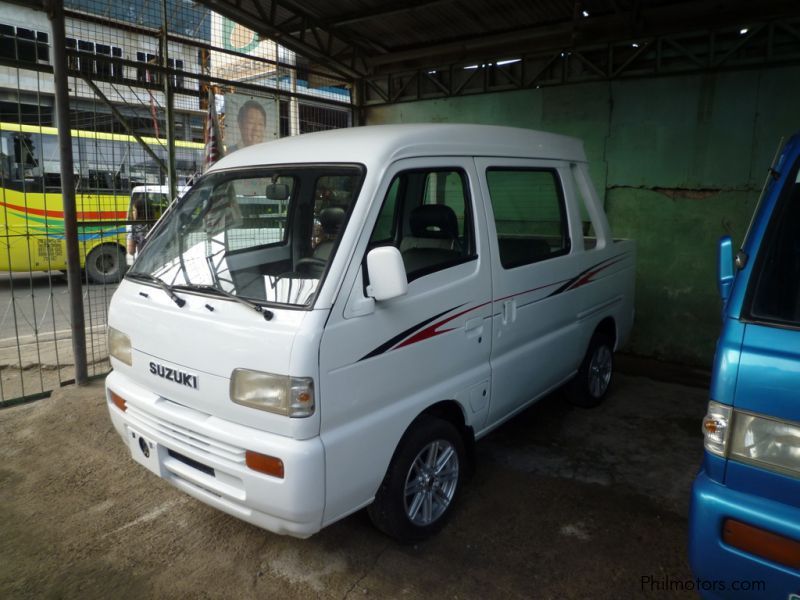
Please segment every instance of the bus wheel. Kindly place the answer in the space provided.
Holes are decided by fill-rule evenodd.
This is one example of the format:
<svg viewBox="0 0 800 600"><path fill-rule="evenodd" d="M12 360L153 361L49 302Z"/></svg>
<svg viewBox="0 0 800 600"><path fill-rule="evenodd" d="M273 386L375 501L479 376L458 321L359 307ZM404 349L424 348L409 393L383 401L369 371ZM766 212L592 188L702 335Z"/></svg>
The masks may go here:
<svg viewBox="0 0 800 600"><path fill-rule="evenodd" d="M95 283L117 283L121 280L126 268L125 253L124 249L115 244L104 244L93 249L86 258L85 267L86 273L90 282Z"/></svg>

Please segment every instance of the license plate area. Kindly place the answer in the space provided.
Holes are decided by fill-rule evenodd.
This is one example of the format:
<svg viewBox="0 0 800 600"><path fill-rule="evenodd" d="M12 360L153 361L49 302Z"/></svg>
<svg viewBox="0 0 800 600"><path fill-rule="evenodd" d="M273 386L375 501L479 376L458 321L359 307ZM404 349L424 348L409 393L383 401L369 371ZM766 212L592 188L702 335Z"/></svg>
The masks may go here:
<svg viewBox="0 0 800 600"><path fill-rule="evenodd" d="M165 473L163 465L167 452L165 448L140 433L132 428L128 428L128 442L132 458L137 462L160 477L164 477Z"/></svg>

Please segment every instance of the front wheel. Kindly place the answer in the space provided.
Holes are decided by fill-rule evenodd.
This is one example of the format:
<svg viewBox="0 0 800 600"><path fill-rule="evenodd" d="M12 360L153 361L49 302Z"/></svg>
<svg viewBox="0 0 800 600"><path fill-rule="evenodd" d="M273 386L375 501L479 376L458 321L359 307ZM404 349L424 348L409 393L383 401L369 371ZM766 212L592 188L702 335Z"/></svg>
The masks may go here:
<svg viewBox="0 0 800 600"><path fill-rule="evenodd" d="M437 418L425 416L417 420L402 438L372 505L368 509L371 520L383 532L403 543L422 541L439 531L449 517L459 492L465 463L464 442L459 432L451 423Z"/></svg>
<svg viewBox="0 0 800 600"><path fill-rule="evenodd" d="M585 356L575 377L567 386L566 390L569 401L573 404L580 407L589 408L599 405L605 398L612 381L614 360L613 355L613 340L607 335L600 333L595 333L591 340Z"/></svg>
<svg viewBox="0 0 800 600"><path fill-rule="evenodd" d="M120 246L116 244L103 244L92 249L86 258L85 267L86 273L90 282L99 284L116 283L120 282L126 270L125 250Z"/></svg>

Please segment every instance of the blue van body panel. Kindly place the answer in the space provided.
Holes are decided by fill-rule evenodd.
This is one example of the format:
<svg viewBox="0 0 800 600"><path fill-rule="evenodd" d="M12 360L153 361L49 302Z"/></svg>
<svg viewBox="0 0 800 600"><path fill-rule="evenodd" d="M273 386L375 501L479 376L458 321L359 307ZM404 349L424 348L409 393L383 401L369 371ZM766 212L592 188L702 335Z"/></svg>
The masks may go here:
<svg viewBox="0 0 800 600"><path fill-rule="evenodd" d="M800 528L800 479L788 476L751 465L736 461L729 461L725 476L725 485L729 488L740 492L763 497L787 505L787 510L794 507L794 522Z"/></svg>
<svg viewBox="0 0 800 600"><path fill-rule="evenodd" d="M786 420L800 422L800 331L752 324L747 324L740 359L738 383L733 399L733 404L737 409L764 414Z"/></svg>
<svg viewBox="0 0 800 600"><path fill-rule="evenodd" d="M698 579L727 583L727 588L700 592L704 598L766 598L788 600L792 594L800 595L800 570L777 564L729 546L722 541L722 523L727 517L800 542L800 476L787 475L732 459L716 456L706 451L701 468L692 488L689 530L689 557L692 570ZM747 260L743 268L736 272L730 295L723 307L723 324L717 346L710 392L711 400L736 407L735 409L800 424L800 328L788 325L750 322L743 318L750 280L759 265L758 256L772 216L786 186L795 186L800 149L800 135L795 135L786 145L758 209L743 247ZM735 581L764 581L765 587L762 592L733 591L729 585Z"/></svg>
<svg viewBox="0 0 800 600"><path fill-rule="evenodd" d="M723 483L725 475L728 461L723 458L708 452L704 452L703 459L700 472L703 473L712 480Z"/></svg>
<svg viewBox="0 0 800 600"><path fill-rule="evenodd" d="M710 396L712 400L725 403L727 399L732 398L735 390L738 376L741 350L745 326L737 320L726 319L720 336L717 342L716 353L712 373Z"/></svg>
<svg viewBox="0 0 800 600"><path fill-rule="evenodd" d="M733 518L766 530L800 539L800 523L797 510L754 494L736 491L711 480L702 471L693 484L689 531L689 557L695 577L706 582L718 582L725 586L724 590L717 589L716 593L702 592L703 598L758 598L787 600L792 593L800 594L800 572L776 564L746 553L725 544L720 537L724 518ZM737 584L749 585L764 581L763 590L736 591L731 588Z"/></svg>

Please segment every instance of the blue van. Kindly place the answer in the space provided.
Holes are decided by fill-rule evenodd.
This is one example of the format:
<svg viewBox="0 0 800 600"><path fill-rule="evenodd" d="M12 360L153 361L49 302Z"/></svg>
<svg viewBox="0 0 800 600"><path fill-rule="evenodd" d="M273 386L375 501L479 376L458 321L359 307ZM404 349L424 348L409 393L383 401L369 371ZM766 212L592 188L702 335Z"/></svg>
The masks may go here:
<svg viewBox="0 0 800 600"><path fill-rule="evenodd" d="M800 133L788 141L772 168L742 249L734 257L731 239L725 236L719 243L719 287L723 302L723 325L716 352L708 410L702 424L705 450L702 467L693 485L689 537L689 555L698 590L706 598L763 598L800 600Z"/></svg>

